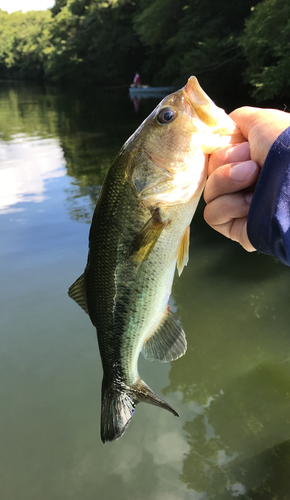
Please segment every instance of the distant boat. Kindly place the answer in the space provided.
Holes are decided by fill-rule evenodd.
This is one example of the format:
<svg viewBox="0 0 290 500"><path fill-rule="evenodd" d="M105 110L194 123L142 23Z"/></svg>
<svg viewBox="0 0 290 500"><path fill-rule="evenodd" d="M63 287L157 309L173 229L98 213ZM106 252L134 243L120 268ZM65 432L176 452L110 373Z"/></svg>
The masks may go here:
<svg viewBox="0 0 290 500"><path fill-rule="evenodd" d="M152 87L148 85L134 86L134 83L129 89L129 95L132 97L157 97L164 96L174 91L176 87L170 86L156 87Z"/></svg>

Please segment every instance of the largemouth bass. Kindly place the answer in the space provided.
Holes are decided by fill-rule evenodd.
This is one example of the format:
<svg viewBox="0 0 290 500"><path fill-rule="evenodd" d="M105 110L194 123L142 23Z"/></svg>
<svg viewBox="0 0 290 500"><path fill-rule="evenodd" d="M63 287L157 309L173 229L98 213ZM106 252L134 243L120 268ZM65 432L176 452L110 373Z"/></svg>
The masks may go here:
<svg viewBox="0 0 290 500"><path fill-rule="evenodd" d="M163 99L155 109L123 146L107 174L94 214L90 230L88 261L84 272L69 289L69 295L88 313L97 333L104 374L102 390L101 438L103 442L116 440L123 435L131 419L137 404L142 401L164 408L177 415L176 411L148 387L138 374L138 358L141 351L148 360L166 362L178 359L186 350L186 340L184 332L179 322L170 310L168 303L176 265L180 275L188 261L189 227L205 184L207 173L207 155L220 146L244 140L233 121L204 93L195 77L190 77L185 87Z"/></svg>

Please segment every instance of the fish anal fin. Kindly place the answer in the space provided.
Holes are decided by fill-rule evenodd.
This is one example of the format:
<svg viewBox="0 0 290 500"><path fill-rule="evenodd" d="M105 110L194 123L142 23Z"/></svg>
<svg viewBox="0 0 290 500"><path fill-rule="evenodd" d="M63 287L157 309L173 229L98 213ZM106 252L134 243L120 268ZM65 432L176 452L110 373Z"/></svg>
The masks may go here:
<svg viewBox="0 0 290 500"><path fill-rule="evenodd" d="M185 334L179 322L172 312L168 308L157 330L149 337L145 340L142 351L145 358L152 361L168 362L177 359L186 353L187 345Z"/></svg>
<svg viewBox="0 0 290 500"><path fill-rule="evenodd" d="M180 415L165 401L152 391L146 383L139 377L136 383L130 387L124 384L118 385L113 384L108 386L105 378L103 379L102 390L102 402L101 425L101 438L103 443L113 441L118 439L123 435L129 424L133 416L136 406L140 402L144 402L166 409L176 416Z"/></svg>
<svg viewBox="0 0 290 500"><path fill-rule="evenodd" d="M85 273L83 273L70 287L68 291L68 293L69 297L73 299L88 315L89 313L87 303L86 291L85 286Z"/></svg>
<svg viewBox="0 0 290 500"><path fill-rule="evenodd" d="M148 258L152 251L159 237L167 222L162 221L160 215L158 207L154 212L152 216L143 227L136 237L134 239L131 245L128 256L133 258L136 263L141 263Z"/></svg>
<svg viewBox="0 0 290 500"><path fill-rule="evenodd" d="M180 276L183 270L183 269L187 264L189 260L189 254L190 234L190 226L188 226L181 240L178 251L177 263L177 267L179 276Z"/></svg>

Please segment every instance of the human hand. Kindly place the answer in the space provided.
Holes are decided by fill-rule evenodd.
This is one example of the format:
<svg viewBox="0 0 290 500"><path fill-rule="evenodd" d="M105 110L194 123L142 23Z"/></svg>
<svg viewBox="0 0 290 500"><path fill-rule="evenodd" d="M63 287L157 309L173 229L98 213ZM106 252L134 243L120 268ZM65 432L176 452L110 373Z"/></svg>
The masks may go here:
<svg viewBox="0 0 290 500"><path fill-rule="evenodd" d="M233 111L229 116L233 119L240 129L242 134L249 143L250 145L251 159L256 162L262 168L269 150L276 139L286 128L290 126L290 114L276 109L264 109L252 107L242 107Z"/></svg>
<svg viewBox="0 0 290 500"><path fill-rule="evenodd" d="M204 219L212 228L229 238L240 243L247 251L253 251L255 250L249 241L246 228L247 222L247 218L252 197L251 191L246 189L254 185L258 177L260 170L256 162L250 159L250 149L248 141L243 143L232 145L217 149L211 156L209 162L208 180L207 180L204 193L204 198L207 204L204 211Z"/></svg>
<svg viewBox="0 0 290 500"><path fill-rule="evenodd" d="M236 122L245 138L248 142L232 145L215 150L209 160L208 178L204 193L204 198L207 204L204 213L204 218L209 225L222 234L233 240L238 242L248 251L255 251L247 236L247 219L253 191L259 174L271 146L276 139L290 124L290 114L278 110L245 107L234 110L229 116Z"/></svg>

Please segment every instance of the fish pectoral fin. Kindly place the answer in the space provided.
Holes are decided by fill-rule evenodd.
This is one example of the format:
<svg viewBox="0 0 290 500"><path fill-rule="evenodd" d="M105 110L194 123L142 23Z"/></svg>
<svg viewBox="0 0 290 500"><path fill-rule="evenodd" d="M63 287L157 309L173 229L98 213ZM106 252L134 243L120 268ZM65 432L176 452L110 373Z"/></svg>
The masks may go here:
<svg viewBox="0 0 290 500"><path fill-rule="evenodd" d="M136 263L141 263L148 258L152 251L162 231L167 223L162 221L160 217L159 209L157 208L154 212L152 216L143 227L136 237L134 239L131 245L128 256L133 258Z"/></svg>
<svg viewBox="0 0 290 500"><path fill-rule="evenodd" d="M177 263L177 267L179 276L180 276L183 270L183 269L187 264L189 260L189 253L190 233L190 226L188 226L183 236L179 246L178 252Z"/></svg>
<svg viewBox="0 0 290 500"><path fill-rule="evenodd" d="M69 297L73 299L88 315L89 313L87 303L86 291L85 286L85 273L83 273L70 287L68 291L68 293Z"/></svg>
<svg viewBox="0 0 290 500"><path fill-rule="evenodd" d="M172 312L168 309L157 330L149 337L145 340L142 351L145 358L152 361L168 362L177 359L186 353L187 345L185 334L179 322Z"/></svg>
<svg viewBox="0 0 290 500"><path fill-rule="evenodd" d="M124 433L130 422L133 416L136 406L140 402L144 402L166 409L176 416L180 415L165 401L152 391L148 385L139 377L136 383L129 387L124 384L118 385L113 384L108 386L105 378L103 379L102 390L101 434L102 443L119 439Z"/></svg>

